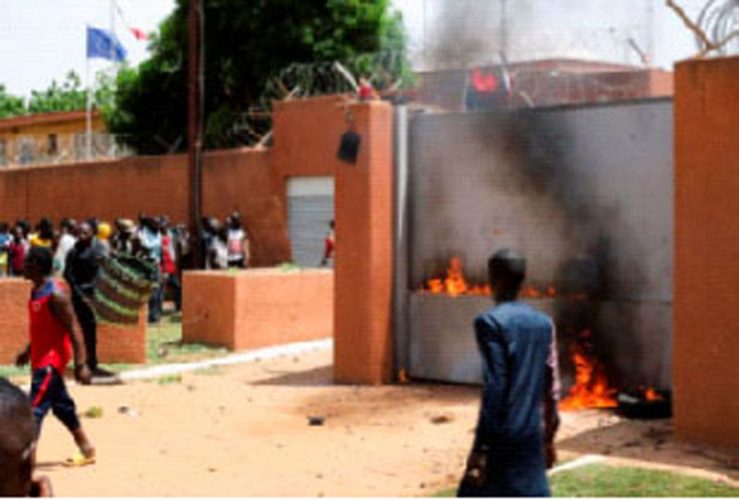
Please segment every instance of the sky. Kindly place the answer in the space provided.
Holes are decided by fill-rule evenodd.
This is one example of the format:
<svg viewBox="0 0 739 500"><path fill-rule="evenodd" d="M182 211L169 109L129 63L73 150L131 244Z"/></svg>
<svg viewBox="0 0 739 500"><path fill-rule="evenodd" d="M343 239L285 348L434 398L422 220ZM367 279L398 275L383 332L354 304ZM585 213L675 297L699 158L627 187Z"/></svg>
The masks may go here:
<svg viewBox="0 0 739 500"><path fill-rule="evenodd" d="M460 62L494 62L497 56L499 11L501 1L507 1L509 24L509 58L515 60L549 57L580 57L638 64L636 52L628 46L627 38L632 37L645 52L649 50L649 33L654 34L654 59L658 67L670 68L673 62L691 56L695 50L692 38L673 12L664 7L664 0L392 0L393 5L401 10L406 24L414 67L424 69L454 65ZM0 81L12 93L28 96L32 89L45 89L54 79L60 80L72 68L85 79L86 69L85 46L85 28L88 24L107 29L110 25L110 0L0 0ZM174 7L174 0L116 0L128 25L152 32ZM125 29L124 20L116 14L116 32L129 54L129 63L136 64L147 57L146 42L138 41ZM471 61L460 61L458 56L438 58L439 48L467 48L471 45L475 50L462 51L471 55ZM689 14L695 15L705 0L679 0ZM91 71L110 69L110 63L102 60L91 60ZM654 15L650 24L647 7L650 1ZM437 28L443 23L446 29Z"/></svg>
<svg viewBox="0 0 739 500"><path fill-rule="evenodd" d="M458 64L461 51L448 50L455 40L469 52L476 52L471 57L474 63L498 62L501 4L505 2L508 21L508 59L521 60L539 58L570 57L604 60L612 62L640 64L639 55L629 44L629 37L645 52L652 52L655 66L670 69L675 61L691 57L696 51L693 37L673 11L665 6L664 0L392 0L402 12L410 39L410 47L416 69L431 69ZM676 0L694 20L706 0ZM443 47L446 58L437 56L439 44ZM443 24L447 29L436 29Z"/></svg>
<svg viewBox="0 0 739 500"><path fill-rule="evenodd" d="M86 25L90 25L106 29L110 28L110 0L0 0L0 83L5 84L8 92L29 97L31 89L46 89L53 79L61 81L70 69L75 70L85 81L86 67ZM128 24L148 32L155 31L158 25L174 7L174 0L116 0ZM146 41L137 41L125 28L124 20L118 14L115 20L116 34L128 52L130 64L137 64L147 57ZM109 69L112 64L101 59L92 59L91 71Z"/></svg>

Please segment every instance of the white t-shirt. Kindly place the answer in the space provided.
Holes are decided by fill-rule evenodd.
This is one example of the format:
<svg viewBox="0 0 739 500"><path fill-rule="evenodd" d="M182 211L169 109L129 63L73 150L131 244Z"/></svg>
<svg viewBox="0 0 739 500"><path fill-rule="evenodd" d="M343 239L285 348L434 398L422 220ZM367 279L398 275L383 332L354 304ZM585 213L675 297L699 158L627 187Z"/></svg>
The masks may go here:
<svg viewBox="0 0 739 500"><path fill-rule="evenodd" d="M214 255L213 269L228 269L228 249L226 245L220 238L214 237L211 242L210 247L211 251L213 251Z"/></svg>
<svg viewBox="0 0 739 500"><path fill-rule="evenodd" d="M245 258L244 241L246 234L243 229L239 228L240 229L228 229L228 261L233 262L241 260Z"/></svg>
<svg viewBox="0 0 739 500"><path fill-rule="evenodd" d="M60 268L60 273L62 273L64 269L66 261L67 255L74 246L77 240L75 237L70 234L66 233L60 237L55 255L55 260L57 261Z"/></svg>

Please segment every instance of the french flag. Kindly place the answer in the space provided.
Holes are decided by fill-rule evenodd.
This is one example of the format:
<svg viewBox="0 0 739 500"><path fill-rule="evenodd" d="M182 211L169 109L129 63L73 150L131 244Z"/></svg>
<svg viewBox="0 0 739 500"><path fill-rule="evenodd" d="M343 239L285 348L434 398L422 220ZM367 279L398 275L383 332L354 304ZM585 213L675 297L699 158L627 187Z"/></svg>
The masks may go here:
<svg viewBox="0 0 739 500"><path fill-rule="evenodd" d="M138 28L134 27L129 27L130 31L137 40L146 40L148 39L148 35L142 30Z"/></svg>

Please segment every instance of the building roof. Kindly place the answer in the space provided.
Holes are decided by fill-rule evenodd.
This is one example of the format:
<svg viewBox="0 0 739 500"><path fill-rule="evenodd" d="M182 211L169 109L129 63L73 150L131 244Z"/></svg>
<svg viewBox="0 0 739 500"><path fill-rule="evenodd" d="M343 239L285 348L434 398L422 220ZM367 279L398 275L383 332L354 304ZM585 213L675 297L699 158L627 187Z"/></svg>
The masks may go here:
<svg viewBox="0 0 739 500"><path fill-rule="evenodd" d="M539 59L518 61L510 62L507 66L513 70L556 71L570 73L598 73L611 72L642 71L654 68L648 68L626 64L581 59L565 58L551 58L547 59ZM432 70L425 70L417 72L420 76L427 74L440 74L448 72L453 72L466 71L470 68L461 67ZM471 65L486 67L499 66L499 62L480 65Z"/></svg>
<svg viewBox="0 0 739 500"><path fill-rule="evenodd" d="M0 131L6 131L10 129L39 125L62 123L73 121L85 120L86 115L86 111L83 110L79 111L74 111L52 112L24 115L0 119ZM94 109L92 113L93 118L97 118L100 112Z"/></svg>

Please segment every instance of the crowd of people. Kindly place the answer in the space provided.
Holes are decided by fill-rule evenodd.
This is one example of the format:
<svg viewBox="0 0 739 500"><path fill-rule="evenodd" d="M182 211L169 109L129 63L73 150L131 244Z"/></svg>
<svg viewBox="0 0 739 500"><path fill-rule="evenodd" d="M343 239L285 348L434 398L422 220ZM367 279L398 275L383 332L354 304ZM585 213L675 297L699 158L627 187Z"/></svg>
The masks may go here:
<svg viewBox="0 0 739 500"><path fill-rule="evenodd" d="M152 295L149 305L149 323L160 321L165 294L170 296L178 312L181 306L181 269L204 268L209 269L245 268L249 266L250 252L248 233L238 212L233 212L223 222L213 217L204 217L202 223L201 247L202 262L195 262L191 236L185 224L172 224L167 215L151 216L141 213L137 220L120 218L111 223L94 218L79 221L69 218L62 219L56 227L50 218L42 217L35 226L25 219L18 220L11 226L6 222L0 222L0 276L23 276L24 259L32 247L48 248L52 253L54 273L68 282L74 296L78 297L75 307L82 324L88 323L92 313L82 299L90 297L94 290L99 262L109 256L124 253L153 261L160 271L159 285Z"/></svg>

